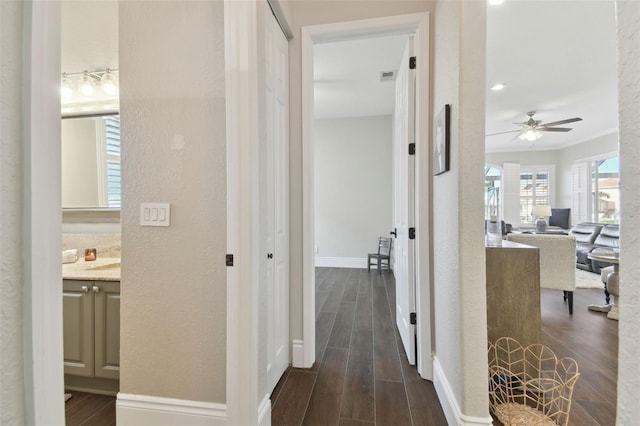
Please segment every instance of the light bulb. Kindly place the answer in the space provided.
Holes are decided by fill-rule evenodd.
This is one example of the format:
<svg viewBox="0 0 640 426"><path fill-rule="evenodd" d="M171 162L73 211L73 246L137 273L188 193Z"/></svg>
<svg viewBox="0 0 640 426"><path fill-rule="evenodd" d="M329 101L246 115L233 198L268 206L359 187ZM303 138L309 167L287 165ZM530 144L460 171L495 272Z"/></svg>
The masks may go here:
<svg viewBox="0 0 640 426"><path fill-rule="evenodd" d="M105 93L109 95L115 95L117 92L117 87L114 80L111 70L108 69L106 73L103 75L101 80L102 82L102 88L104 92Z"/></svg>
<svg viewBox="0 0 640 426"><path fill-rule="evenodd" d="M69 98L72 96L73 92L70 80L69 79L66 75L67 74L63 74L60 91L62 97L65 98Z"/></svg>
<svg viewBox="0 0 640 426"><path fill-rule="evenodd" d="M80 85L80 89L81 91L84 96L91 96L93 95L95 90L93 78L85 71L82 77Z"/></svg>

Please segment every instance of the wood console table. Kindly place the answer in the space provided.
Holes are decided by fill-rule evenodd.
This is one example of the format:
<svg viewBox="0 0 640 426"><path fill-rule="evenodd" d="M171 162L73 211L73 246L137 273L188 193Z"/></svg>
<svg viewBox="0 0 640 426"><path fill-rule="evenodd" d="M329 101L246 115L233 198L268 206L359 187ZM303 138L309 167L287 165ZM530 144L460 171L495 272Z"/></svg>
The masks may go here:
<svg viewBox="0 0 640 426"><path fill-rule="evenodd" d="M489 341L494 342L498 337L508 336L517 340L524 346L534 343L540 343L541 325L540 302L540 277L539 248L509 241L503 241L503 245L499 247L486 247L487 320Z"/></svg>

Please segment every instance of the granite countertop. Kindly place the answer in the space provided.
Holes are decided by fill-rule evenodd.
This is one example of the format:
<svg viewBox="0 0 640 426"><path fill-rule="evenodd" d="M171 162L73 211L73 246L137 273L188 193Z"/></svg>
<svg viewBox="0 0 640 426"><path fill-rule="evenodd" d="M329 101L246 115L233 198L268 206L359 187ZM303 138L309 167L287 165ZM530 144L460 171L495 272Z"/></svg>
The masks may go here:
<svg viewBox="0 0 640 426"><path fill-rule="evenodd" d="M62 265L62 275L63 279L74 280L110 281L120 281L121 270L120 265L120 258L99 258L94 261L85 261L82 257L74 263L67 263Z"/></svg>

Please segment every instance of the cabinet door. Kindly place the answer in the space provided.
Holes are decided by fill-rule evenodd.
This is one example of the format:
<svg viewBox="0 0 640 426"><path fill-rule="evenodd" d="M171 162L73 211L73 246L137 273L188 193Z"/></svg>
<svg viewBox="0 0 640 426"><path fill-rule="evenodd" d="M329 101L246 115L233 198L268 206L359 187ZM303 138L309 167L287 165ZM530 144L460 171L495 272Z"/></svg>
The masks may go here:
<svg viewBox="0 0 640 426"><path fill-rule="evenodd" d="M95 300L95 377L119 379L120 324L120 282L96 281L94 283L93 292Z"/></svg>
<svg viewBox="0 0 640 426"><path fill-rule="evenodd" d="M92 283L85 281L63 280L63 328L64 350L64 373L82 376L93 376L94 360L93 350L94 334L92 292L91 294Z"/></svg>

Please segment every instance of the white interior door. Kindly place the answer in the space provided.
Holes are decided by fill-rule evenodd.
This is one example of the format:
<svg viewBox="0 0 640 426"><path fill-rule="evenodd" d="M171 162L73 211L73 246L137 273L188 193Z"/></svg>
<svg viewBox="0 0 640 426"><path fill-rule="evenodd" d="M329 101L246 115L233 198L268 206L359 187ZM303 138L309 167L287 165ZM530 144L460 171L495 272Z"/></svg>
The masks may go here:
<svg viewBox="0 0 640 426"><path fill-rule="evenodd" d="M269 391L273 389L289 364L289 193L289 171L288 104L289 100L288 87L288 42L266 2L265 34L265 84L266 92L265 153L266 170L265 183L265 244L267 299L267 383Z"/></svg>
<svg viewBox="0 0 640 426"><path fill-rule="evenodd" d="M413 38L409 38L399 69L396 82L396 98L394 118L394 220L397 231L394 254L394 272L396 280L396 322L402 342L410 364L415 364L416 357L415 334L415 326L411 320L411 314L415 312L415 278L414 255L415 239L410 238L410 231L414 224L414 217L415 155L409 155L409 144L415 141L414 121L415 99L415 70L409 70L409 61L413 53Z"/></svg>

